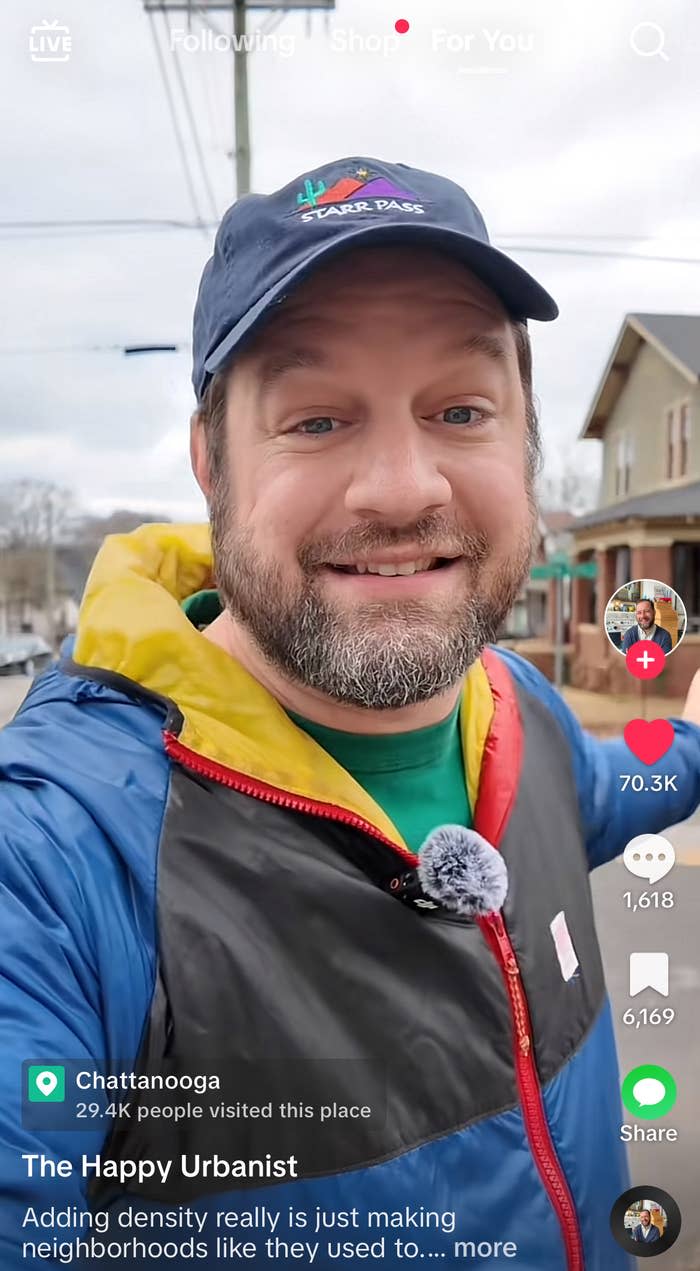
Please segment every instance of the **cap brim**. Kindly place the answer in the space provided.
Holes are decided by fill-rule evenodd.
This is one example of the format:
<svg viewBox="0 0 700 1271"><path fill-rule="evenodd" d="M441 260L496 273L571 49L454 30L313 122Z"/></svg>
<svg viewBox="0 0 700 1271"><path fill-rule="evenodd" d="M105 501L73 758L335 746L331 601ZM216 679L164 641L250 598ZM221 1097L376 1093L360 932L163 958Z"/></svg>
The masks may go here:
<svg viewBox="0 0 700 1271"><path fill-rule="evenodd" d="M375 224L325 243L266 292L237 323L205 360L204 369L209 377L222 367L236 348L270 315L269 311L325 262L360 245L379 243L387 244L406 243L440 249L462 262L486 285L491 288L514 319L548 321L554 320L559 312L557 304L545 289L512 259L492 246L458 231L428 225L414 224L401 227Z"/></svg>

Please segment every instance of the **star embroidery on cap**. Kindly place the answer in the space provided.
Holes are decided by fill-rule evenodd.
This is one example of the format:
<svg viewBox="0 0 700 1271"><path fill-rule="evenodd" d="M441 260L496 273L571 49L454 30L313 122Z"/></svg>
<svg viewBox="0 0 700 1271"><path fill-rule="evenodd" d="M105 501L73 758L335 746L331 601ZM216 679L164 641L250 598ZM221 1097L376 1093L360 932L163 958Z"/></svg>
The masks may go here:
<svg viewBox="0 0 700 1271"><path fill-rule="evenodd" d="M359 168L361 169L356 170L355 175L361 178L368 178L370 174L368 169L364 168Z"/></svg>

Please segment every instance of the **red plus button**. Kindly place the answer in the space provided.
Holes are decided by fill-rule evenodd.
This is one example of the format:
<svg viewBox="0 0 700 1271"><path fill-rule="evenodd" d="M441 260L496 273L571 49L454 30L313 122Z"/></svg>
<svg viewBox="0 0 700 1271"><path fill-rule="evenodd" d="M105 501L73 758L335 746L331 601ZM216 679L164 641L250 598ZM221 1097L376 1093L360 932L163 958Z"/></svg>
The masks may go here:
<svg viewBox="0 0 700 1271"><path fill-rule="evenodd" d="M627 667L631 674L637 678L646 680L656 678L664 668L666 656L660 645L648 640L639 640L631 646L626 655L626 661Z"/></svg>

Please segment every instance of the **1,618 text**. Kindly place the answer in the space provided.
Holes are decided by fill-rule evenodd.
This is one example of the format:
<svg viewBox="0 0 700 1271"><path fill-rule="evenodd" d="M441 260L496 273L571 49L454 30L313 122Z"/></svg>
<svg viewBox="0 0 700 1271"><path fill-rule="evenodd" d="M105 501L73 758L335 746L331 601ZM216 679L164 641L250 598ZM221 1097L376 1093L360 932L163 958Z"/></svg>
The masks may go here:
<svg viewBox="0 0 700 1271"><path fill-rule="evenodd" d="M631 891L626 891L623 895L623 899L627 908L635 912L639 909L658 908L671 909L674 905L674 895L673 891L656 892L642 891L637 898Z"/></svg>

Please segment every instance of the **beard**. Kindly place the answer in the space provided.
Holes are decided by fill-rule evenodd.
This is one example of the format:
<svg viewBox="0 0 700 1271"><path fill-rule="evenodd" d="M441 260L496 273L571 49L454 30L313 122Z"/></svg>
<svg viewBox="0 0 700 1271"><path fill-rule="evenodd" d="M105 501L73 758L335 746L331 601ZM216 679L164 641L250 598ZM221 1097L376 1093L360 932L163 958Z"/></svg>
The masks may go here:
<svg viewBox="0 0 700 1271"><path fill-rule="evenodd" d="M236 524L228 490L217 482L211 494L210 515L215 577L223 605L234 620L245 628L268 662L291 681L315 689L336 702L372 710L395 710L434 698L458 683L496 635L529 573L536 518L534 499L529 490L529 519L505 558L494 563L488 537L480 532L458 538L434 517L425 518L412 533L390 538L388 530L375 529L375 541L370 541L371 526L361 543L355 530L352 541L319 543L298 552L301 577L290 577L288 569L259 550L248 527ZM450 544L449 550L463 556L454 568L454 588L446 601L444 591L439 599L374 600L348 605L330 595L324 580L323 562L334 558L371 555L372 549L398 547L408 543L420 545L416 555L430 556L433 544Z"/></svg>

